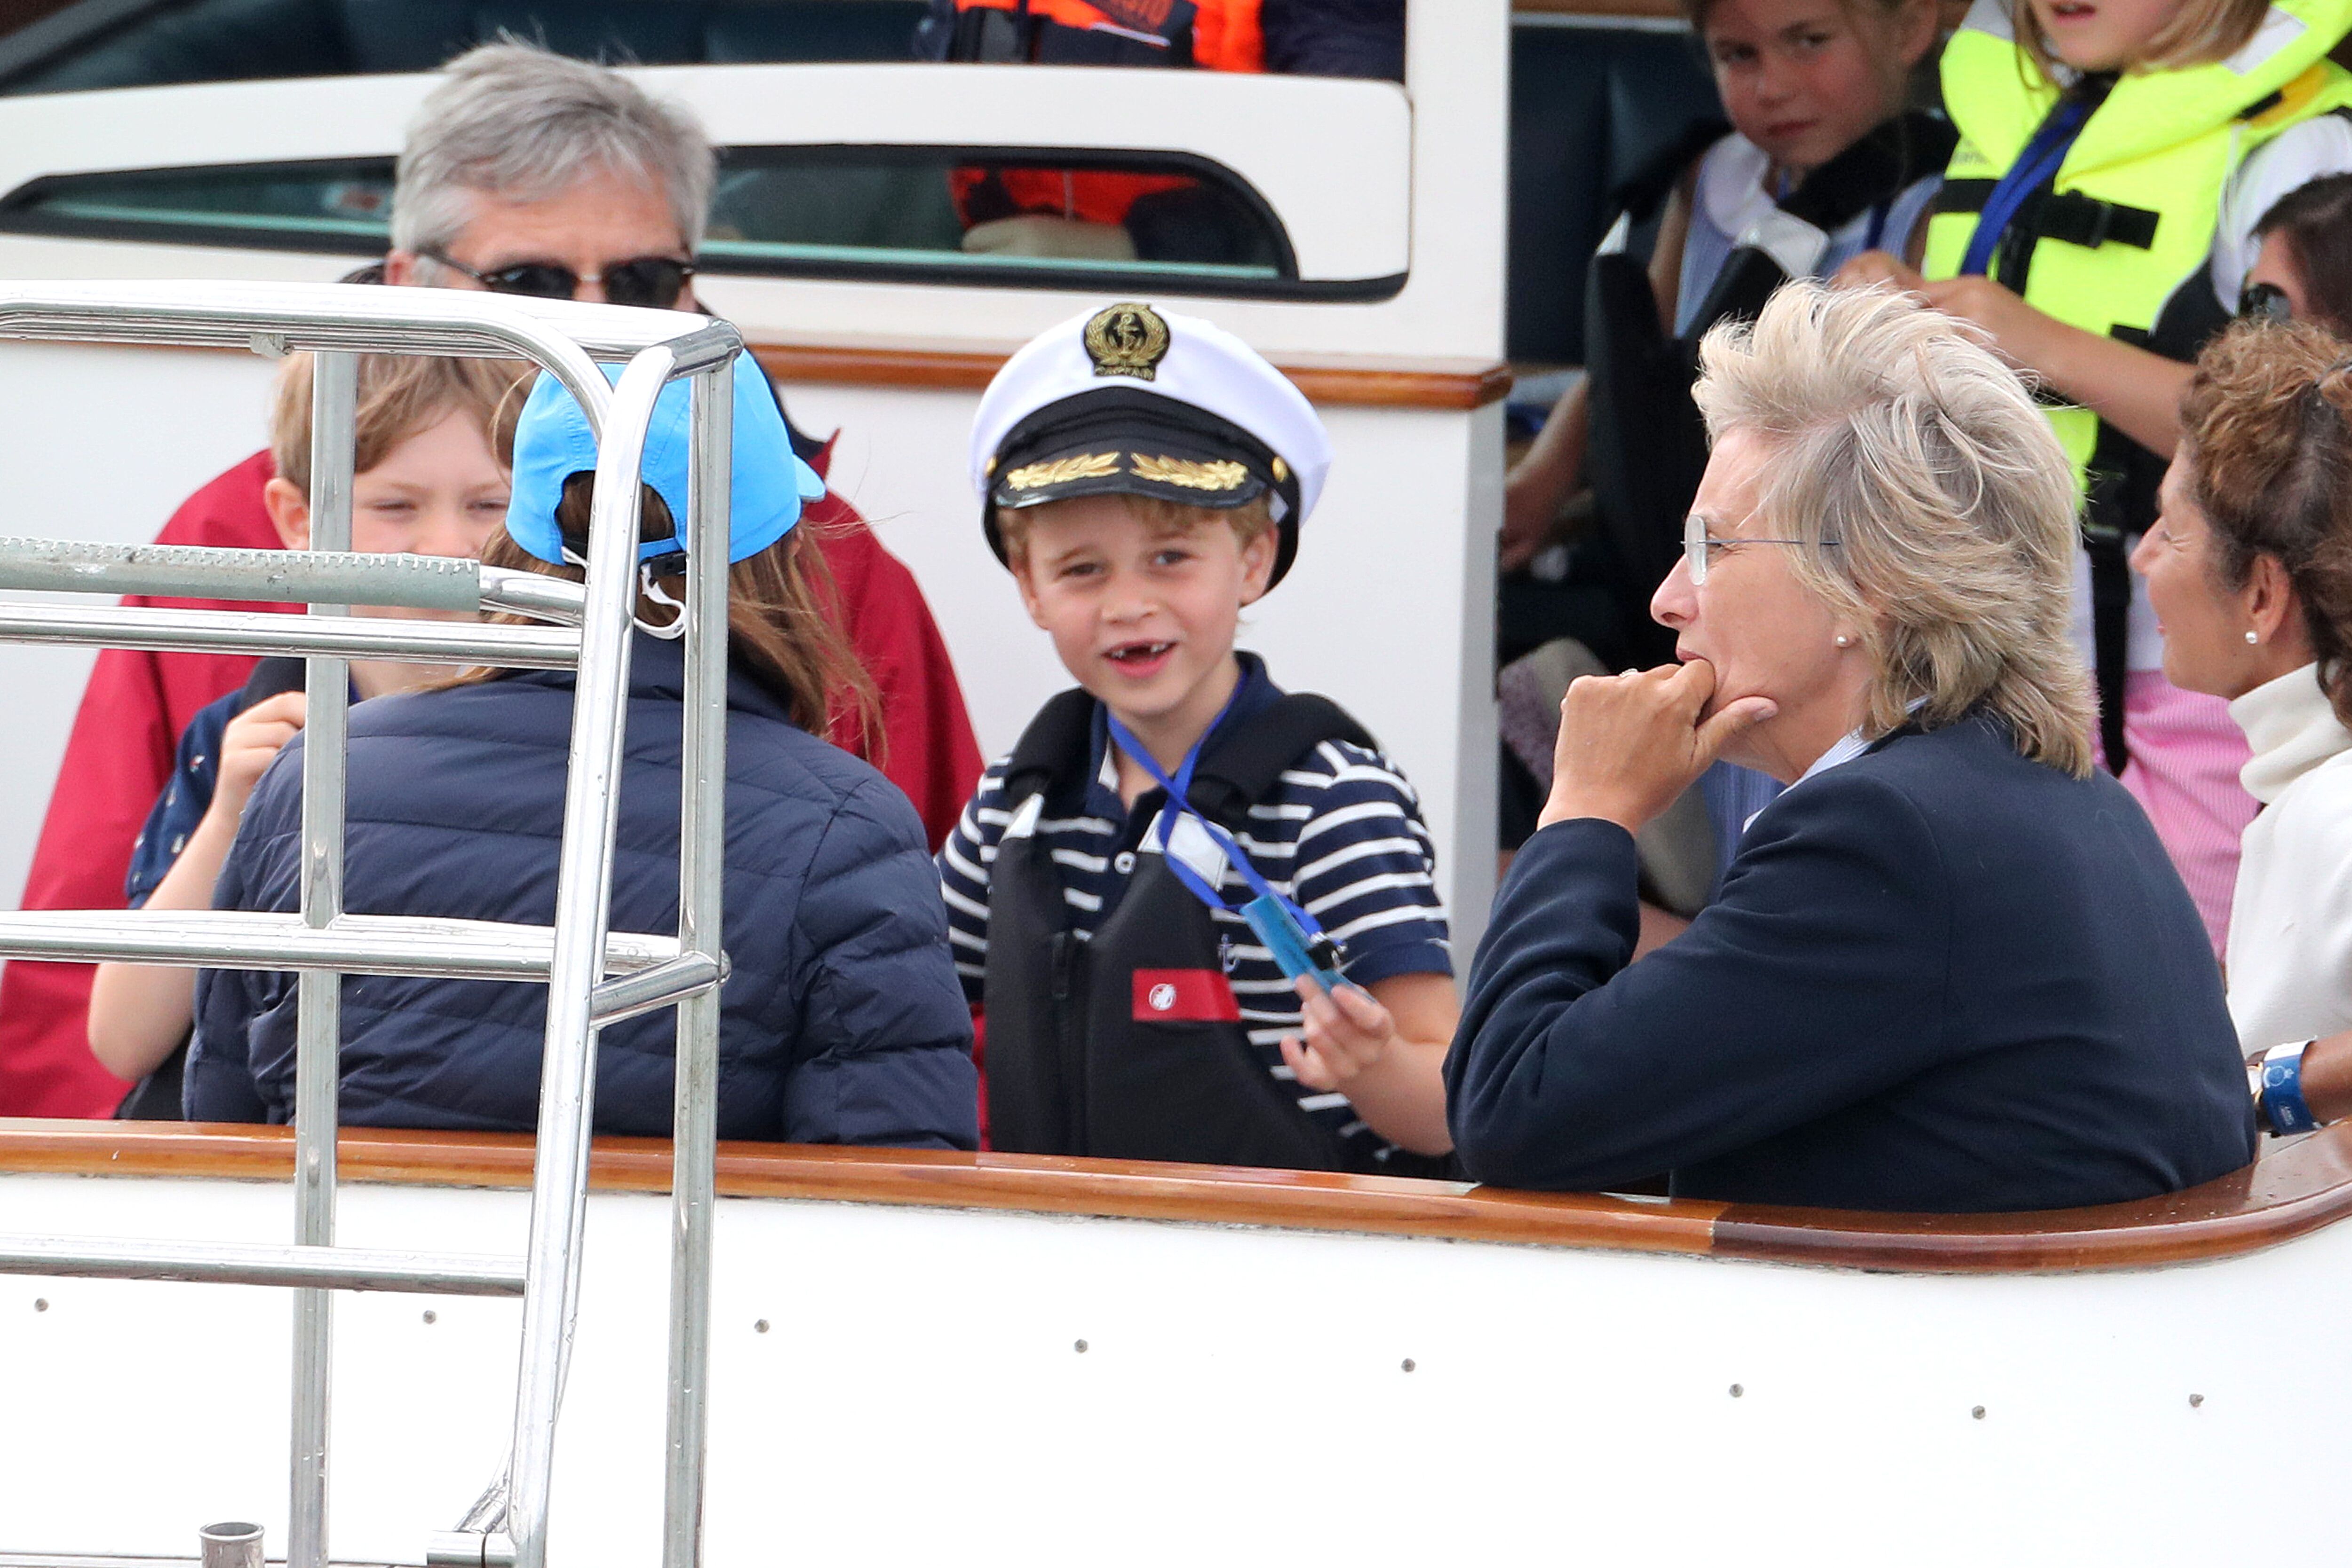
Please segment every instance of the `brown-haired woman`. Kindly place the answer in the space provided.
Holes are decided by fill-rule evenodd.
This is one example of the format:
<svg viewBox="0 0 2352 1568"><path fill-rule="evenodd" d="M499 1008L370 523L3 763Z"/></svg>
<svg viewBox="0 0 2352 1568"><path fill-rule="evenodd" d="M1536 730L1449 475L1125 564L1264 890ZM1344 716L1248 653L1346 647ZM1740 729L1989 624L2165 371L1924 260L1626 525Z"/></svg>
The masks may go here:
<svg viewBox="0 0 2352 1568"><path fill-rule="evenodd" d="M2264 808L2246 830L2227 949L2230 1006L2243 1045L2251 1053L2352 1027L2352 360L2343 343L2308 323L2236 325L2202 355L2180 408L2184 439L2162 485L2160 515L2132 557L2162 626L2165 675L2179 687L2226 698L2252 750L2242 780Z"/></svg>
<svg viewBox="0 0 2352 1568"><path fill-rule="evenodd" d="M2261 217L2253 232L2259 247L2242 294L2238 313L2267 320L2289 319L2313 321L2340 338L2352 340L2352 174L2334 174L2308 182L2280 199Z"/></svg>
<svg viewBox="0 0 2352 1568"><path fill-rule="evenodd" d="M747 356L737 365L733 451L723 942L733 967L722 992L720 1136L822 1142L972 1147L978 1132L970 1019L949 953L946 917L922 826L906 796L871 767L821 738L836 691L854 670L801 573L800 500L822 490L793 457L774 400ZM575 678L568 671L481 671L436 689L362 705L350 721L346 901L354 910L545 924L552 918ZM346 979L341 1079L343 1120L360 1125L525 1131L536 1121L545 995L541 987L435 978ZM689 464L687 386L680 381L658 403L645 450L644 538L609 917L613 930L664 931L676 921L685 658L676 636L685 563L680 535ZM294 987L289 975L206 971L200 980L184 1103L199 1120L286 1120L293 1088ZM562 576L583 553L596 443L569 394L541 376L518 424L507 531L485 559ZM219 908L294 909L300 851L299 765L280 758L257 788L220 880ZM666 1134L671 1122L673 1026L656 1014L605 1028L597 1049L594 1125L599 1131Z"/></svg>

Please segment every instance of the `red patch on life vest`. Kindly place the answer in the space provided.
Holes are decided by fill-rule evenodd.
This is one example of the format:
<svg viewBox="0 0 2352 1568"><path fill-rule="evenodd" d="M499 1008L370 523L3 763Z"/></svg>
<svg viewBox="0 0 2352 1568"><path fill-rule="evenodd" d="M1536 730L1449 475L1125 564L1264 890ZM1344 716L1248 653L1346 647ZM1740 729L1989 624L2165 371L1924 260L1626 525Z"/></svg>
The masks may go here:
<svg viewBox="0 0 2352 1568"><path fill-rule="evenodd" d="M1222 972L1206 969L1138 969L1132 973L1132 1019L1140 1022L1238 1022L1241 1016L1232 988Z"/></svg>

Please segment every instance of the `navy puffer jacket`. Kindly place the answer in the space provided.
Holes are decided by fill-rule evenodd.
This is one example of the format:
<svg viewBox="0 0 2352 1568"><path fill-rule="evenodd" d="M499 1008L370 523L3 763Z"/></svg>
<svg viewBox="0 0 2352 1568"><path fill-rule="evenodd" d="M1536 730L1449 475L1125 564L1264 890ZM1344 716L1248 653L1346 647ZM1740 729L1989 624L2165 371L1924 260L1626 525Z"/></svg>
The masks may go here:
<svg viewBox="0 0 2352 1568"><path fill-rule="evenodd" d="M970 1016L951 965L943 906L921 824L905 796L871 766L793 726L775 699L739 671L730 687L724 943L733 968L722 990L720 1136L737 1139L972 1148L978 1137ZM527 672L477 685L373 700L352 710L345 901L351 911L548 923L553 915L573 682L571 672ZM350 1124L457 1130L530 1130L536 1121L546 990L538 984L351 975L342 984L341 1115ZM613 931L676 932L684 645L638 635L635 642L611 915ZM296 986L293 974L208 970L200 974L184 1105L192 1120L289 1121L295 1083ZM253 795L215 892L217 908L287 911L299 908L300 736L270 766ZM598 1051L594 1125L602 1132L667 1135L671 1128L675 1014L664 1010L606 1028Z"/></svg>

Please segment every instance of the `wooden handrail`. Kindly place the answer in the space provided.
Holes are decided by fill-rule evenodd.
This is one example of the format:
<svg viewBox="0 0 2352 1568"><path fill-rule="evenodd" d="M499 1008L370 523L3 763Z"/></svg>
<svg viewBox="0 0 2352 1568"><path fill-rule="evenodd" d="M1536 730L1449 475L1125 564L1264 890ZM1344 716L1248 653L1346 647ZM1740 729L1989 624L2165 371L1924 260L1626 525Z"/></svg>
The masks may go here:
<svg viewBox="0 0 2352 1568"><path fill-rule="evenodd" d="M1277 365L1316 405L1470 410L1506 397L1513 382L1506 363L1472 361L1396 362L1283 358ZM1011 353L933 349L904 344L793 342L755 339L752 351L772 377L784 384L906 386L928 389L978 391L985 386Z"/></svg>
<svg viewBox="0 0 2352 1568"><path fill-rule="evenodd" d="M1281 357L1276 365L1317 405L1472 410L1506 398L1514 384L1513 371L1507 363L1453 359L1399 361L1328 357ZM936 391L978 391L983 389L1012 352L932 349L901 343L788 342L762 339L751 342L751 351L772 377L784 384L906 387ZM225 347L87 344L96 348L133 347L147 353L241 354L248 351Z"/></svg>
<svg viewBox="0 0 2352 1568"><path fill-rule="evenodd" d="M2131 1268L2238 1256L2306 1234L2352 1211L2352 1121L2281 1149L2247 1170L2178 1194L2098 1208L1992 1215L1879 1215L1582 1194L1539 1194L1397 1178L1014 1155L736 1143L721 1144L718 1182L722 1194L1243 1225L1780 1261L1865 1269L1940 1273L2039 1272ZM235 1125L0 1120L0 1173L286 1180L292 1171L289 1130ZM356 1130L342 1133L338 1158L342 1180L434 1186L528 1187L531 1145L523 1136ZM670 1149L660 1139L607 1138L597 1140L592 1182L600 1191L666 1193Z"/></svg>

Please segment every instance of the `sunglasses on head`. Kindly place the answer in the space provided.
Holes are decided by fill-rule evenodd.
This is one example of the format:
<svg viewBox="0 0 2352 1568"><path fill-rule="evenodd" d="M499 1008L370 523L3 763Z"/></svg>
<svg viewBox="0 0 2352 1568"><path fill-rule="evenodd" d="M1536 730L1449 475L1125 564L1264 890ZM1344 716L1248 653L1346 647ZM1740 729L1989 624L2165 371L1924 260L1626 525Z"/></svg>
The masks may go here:
<svg viewBox="0 0 2352 1568"><path fill-rule="evenodd" d="M525 262L488 270L478 270L438 252L424 251L427 258L457 270L493 291L540 298L572 299L582 282L600 282L606 300L613 304L666 309L673 307L698 269L693 263L667 257L648 256L606 264L599 273L582 275L556 263Z"/></svg>
<svg viewBox="0 0 2352 1568"><path fill-rule="evenodd" d="M2293 320L2293 305L2286 292L2277 285L2263 282L2250 285L2243 289L2237 313L2239 319L2282 324Z"/></svg>

